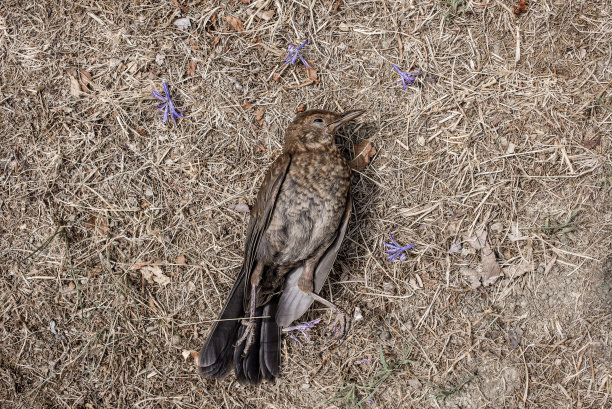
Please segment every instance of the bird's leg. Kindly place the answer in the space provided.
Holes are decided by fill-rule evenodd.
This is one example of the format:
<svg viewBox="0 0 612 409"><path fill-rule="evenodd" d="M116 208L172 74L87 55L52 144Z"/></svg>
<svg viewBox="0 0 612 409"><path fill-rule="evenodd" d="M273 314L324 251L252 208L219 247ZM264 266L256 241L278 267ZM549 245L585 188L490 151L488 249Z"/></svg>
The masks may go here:
<svg viewBox="0 0 612 409"><path fill-rule="evenodd" d="M319 302L331 309L336 313L336 319L327 327L333 329L339 323L338 336L340 344L342 344L351 328L351 320L349 314L344 310L314 292L314 273L319 260L319 257L308 259L304 264L304 269L298 281L298 288L302 291L309 294L314 300Z"/></svg>
<svg viewBox="0 0 612 409"><path fill-rule="evenodd" d="M260 262L258 262L251 276L251 290L250 303L249 320L243 320L242 324L246 326L244 333L236 342L235 346L239 345L246 340L245 346L242 355L243 357L247 355L250 348L254 342L255 329L256 325L256 309L257 305L256 301L257 293L257 288L262 275L264 265Z"/></svg>

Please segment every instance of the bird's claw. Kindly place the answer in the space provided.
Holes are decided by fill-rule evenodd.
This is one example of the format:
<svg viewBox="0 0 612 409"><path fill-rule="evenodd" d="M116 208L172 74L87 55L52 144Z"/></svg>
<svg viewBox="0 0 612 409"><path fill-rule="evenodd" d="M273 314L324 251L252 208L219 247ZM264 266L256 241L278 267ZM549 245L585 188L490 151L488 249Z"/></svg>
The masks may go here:
<svg viewBox="0 0 612 409"><path fill-rule="evenodd" d="M327 328L336 334L336 337L340 345L344 342L350 330L352 325L352 321L348 313L343 310L339 309L335 319ZM338 327L335 326L338 324Z"/></svg>
<svg viewBox="0 0 612 409"><path fill-rule="evenodd" d="M254 340L255 328L256 323L254 319L249 318L245 324L244 319L241 324L246 326L244 333L242 335L237 341L234 347L238 347L242 342L246 340L246 341L242 355L244 357L247 355L249 350L252 345Z"/></svg>

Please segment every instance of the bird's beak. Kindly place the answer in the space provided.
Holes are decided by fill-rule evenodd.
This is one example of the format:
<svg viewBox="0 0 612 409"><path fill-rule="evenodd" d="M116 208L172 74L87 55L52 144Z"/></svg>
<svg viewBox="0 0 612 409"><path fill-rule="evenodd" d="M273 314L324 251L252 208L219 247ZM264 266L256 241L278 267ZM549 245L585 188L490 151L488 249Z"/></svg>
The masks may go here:
<svg viewBox="0 0 612 409"><path fill-rule="evenodd" d="M327 128L328 132L333 133L344 124L358 117L363 114L366 110L351 110L341 114L339 118L333 122L328 125Z"/></svg>

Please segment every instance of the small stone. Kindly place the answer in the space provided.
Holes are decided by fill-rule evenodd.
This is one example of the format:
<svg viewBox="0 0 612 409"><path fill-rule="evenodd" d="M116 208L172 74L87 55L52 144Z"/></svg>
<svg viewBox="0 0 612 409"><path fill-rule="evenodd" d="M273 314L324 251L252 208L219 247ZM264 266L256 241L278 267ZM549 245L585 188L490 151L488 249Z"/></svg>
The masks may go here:
<svg viewBox="0 0 612 409"><path fill-rule="evenodd" d="M354 311L353 319L355 322L363 320L363 316L360 308L358 307L356 307Z"/></svg>
<svg viewBox="0 0 612 409"><path fill-rule="evenodd" d="M154 194L152 189L151 188L147 188L145 191L145 195L148 197L152 197L153 195Z"/></svg>
<svg viewBox="0 0 612 409"><path fill-rule="evenodd" d="M501 222L497 222L493 224L492 223L491 228L490 226L491 230L497 232L501 232L503 229L503 225Z"/></svg>
<svg viewBox="0 0 612 409"><path fill-rule="evenodd" d="M311 385L308 383L304 383L301 385L301 389L305 390L310 388Z"/></svg>
<svg viewBox="0 0 612 409"><path fill-rule="evenodd" d="M383 330L380 335L381 339L387 341L391 339L391 335L388 331L384 330Z"/></svg>
<svg viewBox="0 0 612 409"><path fill-rule="evenodd" d="M180 343L181 339L181 337L180 336L175 334L171 338L171 343L172 345L176 345Z"/></svg>
<svg viewBox="0 0 612 409"><path fill-rule="evenodd" d="M420 390L422 386L419 380L415 378L408 380L408 386L413 389L418 390Z"/></svg>

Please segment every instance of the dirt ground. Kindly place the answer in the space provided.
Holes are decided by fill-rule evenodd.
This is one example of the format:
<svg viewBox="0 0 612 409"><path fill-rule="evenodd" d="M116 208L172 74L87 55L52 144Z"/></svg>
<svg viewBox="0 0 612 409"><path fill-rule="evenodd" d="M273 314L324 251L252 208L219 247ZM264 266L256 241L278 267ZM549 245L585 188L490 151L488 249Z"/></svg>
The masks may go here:
<svg viewBox="0 0 612 409"><path fill-rule="evenodd" d="M526 11L516 17L517 0L447 1L260 0L254 1L1 1L0 6L0 408L335 408L610 408L612 404L612 3L608 0L528 1ZM338 142L349 156L354 146L368 140L376 151L371 163L353 179L354 208L347 236L323 293L354 314L356 326L340 348L324 331L332 313L315 305L303 319L323 318L307 340L283 337L281 378L256 388L239 385L233 376L216 382L198 377L192 353L200 348L227 295L240 266L247 220L243 204L251 204L267 167L280 151L283 131L297 109L367 109L367 113L339 135ZM161 91L165 80L183 119L163 124L150 89ZM384 249L390 232L400 245L416 244L403 261L388 263ZM283 64L288 45L309 40L301 53L314 69ZM405 92L391 63L421 76Z"/></svg>

